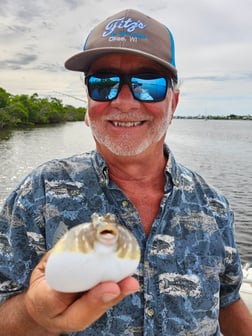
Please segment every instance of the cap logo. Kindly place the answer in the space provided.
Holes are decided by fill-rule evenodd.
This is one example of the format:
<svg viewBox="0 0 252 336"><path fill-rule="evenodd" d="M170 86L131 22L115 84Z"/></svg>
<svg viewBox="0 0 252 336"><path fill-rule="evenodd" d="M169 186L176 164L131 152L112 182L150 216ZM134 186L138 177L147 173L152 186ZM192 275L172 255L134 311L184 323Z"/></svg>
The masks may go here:
<svg viewBox="0 0 252 336"><path fill-rule="evenodd" d="M139 20L135 21L131 18L124 19L126 18L124 17L121 18L112 20L106 26L102 36L105 37L106 37L114 33L115 29L126 29L127 32L130 33L134 32L137 28L143 29L147 26L144 23Z"/></svg>

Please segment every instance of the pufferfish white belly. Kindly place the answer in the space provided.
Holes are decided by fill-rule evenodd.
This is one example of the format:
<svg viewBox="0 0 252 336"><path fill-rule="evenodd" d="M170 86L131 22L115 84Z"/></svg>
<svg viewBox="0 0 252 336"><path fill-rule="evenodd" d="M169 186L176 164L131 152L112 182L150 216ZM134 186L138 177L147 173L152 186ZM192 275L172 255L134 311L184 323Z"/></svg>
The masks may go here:
<svg viewBox="0 0 252 336"><path fill-rule="evenodd" d="M47 261L45 273L47 282L50 287L58 291L65 292L80 292L85 291L104 281L113 281L118 282L136 271L140 260L140 249L137 240L129 230L115 222L115 216L109 213L103 216L94 213L91 218L91 222L81 224L72 228L55 244Z"/></svg>

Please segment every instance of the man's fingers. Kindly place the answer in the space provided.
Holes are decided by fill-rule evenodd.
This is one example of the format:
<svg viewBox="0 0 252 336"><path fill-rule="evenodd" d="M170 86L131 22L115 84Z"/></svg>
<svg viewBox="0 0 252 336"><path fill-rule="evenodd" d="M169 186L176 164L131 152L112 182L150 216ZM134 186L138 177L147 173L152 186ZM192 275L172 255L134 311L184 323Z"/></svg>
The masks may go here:
<svg viewBox="0 0 252 336"><path fill-rule="evenodd" d="M135 292L139 289L139 285L136 279L129 277L117 284L113 282L105 282L98 285L92 289L85 293L68 307L62 314L55 318L55 322L59 325L63 326L65 331L76 331L84 329L88 327L92 323L105 313L107 309L116 304L128 295Z"/></svg>

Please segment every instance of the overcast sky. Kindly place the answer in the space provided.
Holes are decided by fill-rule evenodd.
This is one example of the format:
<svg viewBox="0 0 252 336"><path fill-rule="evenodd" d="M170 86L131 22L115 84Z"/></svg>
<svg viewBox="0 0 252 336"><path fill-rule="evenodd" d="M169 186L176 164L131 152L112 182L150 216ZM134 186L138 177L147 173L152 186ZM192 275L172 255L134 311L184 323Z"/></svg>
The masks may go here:
<svg viewBox="0 0 252 336"><path fill-rule="evenodd" d="M80 73L64 70L64 63L67 58L82 50L85 37L93 26L107 17L126 8L132 8L137 9L159 20L171 29L175 38L176 54L176 60L179 76L182 82L180 103L176 115L205 115L252 114L252 0L113 0L0 0L0 41L1 45L0 62L0 86L12 94L26 94L30 95L36 92L42 97L54 96L60 99L66 104L81 106L86 103L76 99L85 99L85 94Z"/></svg>

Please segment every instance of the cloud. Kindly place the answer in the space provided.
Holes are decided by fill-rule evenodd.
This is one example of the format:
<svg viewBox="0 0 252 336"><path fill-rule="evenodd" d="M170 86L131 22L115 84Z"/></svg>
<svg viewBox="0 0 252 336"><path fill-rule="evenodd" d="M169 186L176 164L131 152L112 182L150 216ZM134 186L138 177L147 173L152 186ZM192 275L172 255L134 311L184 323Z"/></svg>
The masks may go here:
<svg viewBox="0 0 252 336"><path fill-rule="evenodd" d="M37 18L41 15L41 6L42 2L38 1L26 0L25 2L20 0L5 0L1 5L0 15L3 17L15 17L18 22L30 22Z"/></svg>
<svg viewBox="0 0 252 336"><path fill-rule="evenodd" d="M252 4L250 0L189 0L161 0L157 1L149 0L115 0L95 0L91 2L83 0L57 0L53 1L15 0L5 0L0 8L0 33L1 53L0 58L1 80L0 85L14 94L24 92L25 88L35 88L37 92L50 93L54 91L57 84L57 91L67 94L79 96L83 96L83 86L79 79L80 73L65 71L64 62L67 58L80 51L86 36L92 27L105 18L120 10L127 8L135 8L159 20L168 26L175 36L177 66L179 75L183 82L181 89L181 102L178 113L185 114L190 112L197 114L202 107L202 99L206 99L211 106L212 111L220 109L219 103L221 94L228 101L227 97L245 102L247 96L247 106L242 106L241 110L249 110L252 105L252 64L251 60L252 50L251 36L252 26L251 14ZM221 106L223 113L232 113L233 104L226 103Z"/></svg>
<svg viewBox="0 0 252 336"><path fill-rule="evenodd" d="M24 25L10 25L12 26L7 26L6 29L7 33L12 34L16 34L14 35L19 34L29 33L31 32L31 28L28 27Z"/></svg>
<svg viewBox="0 0 252 336"><path fill-rule="evenodd" d="M239 81L252 81L252 72L248 72L246 73L230 74L226 75L224 74L220 75L204 76L197 76L185 77L184 80L189 81L201 81L216 82Z"/></svg>
<svg viewBox="0 0 252 336"><path fill-rule="evenodd" d="M43 64L42 64L33 68L33 70L39 70L49 72L61 72L65 70L64 66L62 64L52 63L45 63Z"/></svg>
<svg viewBox="0 0 252 336"><path fill-rule="evenodd" d="M68 9L74 10L81 6L83 4L83 0L64 0L65 4L70 8Z"/></svg>
<svg viewBox="0 0 252 336"><path fill-rule="evenodd" d="M14 58L3 61L0 61L0 69L10 69L15 70L23 68L23 67L31 64L35 61L37 60L37 55L20 54L16 54L16 55Z"/></svg>

